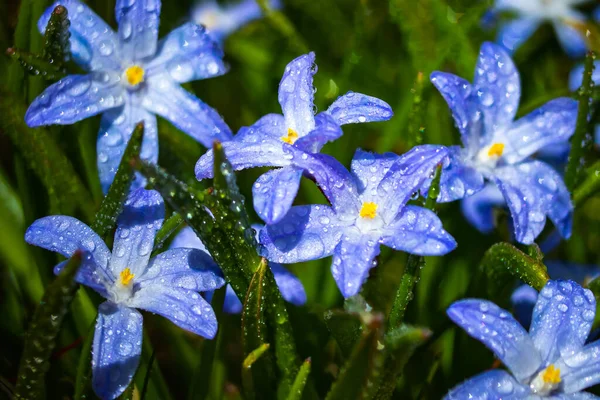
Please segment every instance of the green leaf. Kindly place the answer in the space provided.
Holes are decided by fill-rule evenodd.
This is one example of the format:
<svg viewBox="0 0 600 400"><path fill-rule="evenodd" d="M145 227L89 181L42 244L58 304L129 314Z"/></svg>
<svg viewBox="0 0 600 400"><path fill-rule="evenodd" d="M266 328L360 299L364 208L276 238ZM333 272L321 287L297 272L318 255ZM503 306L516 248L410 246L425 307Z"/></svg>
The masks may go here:
<svg viewBox="0 0 600 400"><path fill-rule="evenodd" d="M380 350L381 346L382 332L382 317L375 315L365 329L360 340L355 347L350 357L343 367L337 379L333 384L331 389L326 398L328 400L364 399L367 396L373 381L379 375L383 362L383 354Z"/></svg>
<svg viewBox="0 0 600 400"><path fill-rule="evenodd" d="M5 52L12 60L19 63L23 69L25 71L29 74L35 76L40 76L45 79L51 81L58 80L66 76L66 71L60 66L49 61L42 56L14 48L10 48Z"/></svg>
<svg viewBox="0 0 600 400"><path fill-rule="evenodd" d="M385 335L384 343L387 355L382 373L377 383L372 386L377 390L373 391L372 399L382 400L391 398L396 387L397 378L401 375L404 368L409 359L417 348L431 336L431 332L427 329L403 325L398 328L392 330Z"/></svg>
<svg viewBox="0 0 600 400"><path fill-rule="evenodd" d="M51 202L57 205L61 214L73 214L73 209L77 208L81 210L87 220L93 220L95 207L90 194L83 185L80 178L76 173L71 163L45 128L29 129L24 122L25 108L23 103L0 87L0 112L2 116L0 120L0 130L7 134L15 146L23 156L29 166L40 179L46 188Z"/></svg>
<svg viewBox="0 0 600 400"><path fill-rule="evenodd" d="M266 281L265 276L269 270L267 261L263 258L252 278L244 302L242 313L242 335L244 352L247 360L252 361L248 366L245 361L242 370L245 394L249 398L256 398L258 394L269 397L276 397L275 380L272 360L268 357L264 357L259 361L251 356L257 352L261 355L268 349L267 328L265 312L266 306Z"/></svg>
<svg viewBox="0 0 600 400"><path fill-rule="evenodd" d="M130 187L134 177L134 173L133 162L139 157L141 150L144 131L144 123L138 123L135 128L128 143L120 163L114 179L107 193L102 202L91 227L100 237L104 237L114 229L118 217L121 213L125 202L130 191Z"/></svg>
<svg viewBox="0 0 600 400"><path fill-rule="evenodd" d="M587 175L581 183L573 192L573 201L576 206L582 204L589 198L600 191L600 161L598 161L587 170Z"/></svg>
<svg viewBox="0 0 600 400"><path fill-rule="evenodd" d="M327 327L333 337L336 341L344 357L348 357L350 356L355 345L361 337L361 333L363 329L363 325L359 315L355 313L349 313L342 311L335 310L331 311L326 311L324 319Z"/></svg>
<svg viewBox="0 0 600 400"><path fill-rule="evenodd" d="M89 390L89 384L91 380L92 347L95 328L95 320L90 327L83 343L78 364L75 386L74 400L81 400L86 398Z"/></svg>
<svg viewBox="0 0 600 400"><path fill-rule="evenodd" d="M310 373L311 367L311 359L310 357L305 360L300 369L293 384L289 394L286 400L301 400L303 391Z"/></svg>
<svg viewBox="0 0 600 400"><path fill-rule="evenodd" d="M177 213L173 213L164 223L156 235L153 248L154 248L154 254L158 253L163 248L164 244L169 237L183 224L183 218Z"/></svg>
<svg viewBox="0 0 600 400"><path fill-rule="evenodd" d="M42 57L51 63L60 66L70 56L70 34L69 30L70 24L67 8L61 5L57 5L54 9L45 30L44 41L44 45L42 53Z"/></svg>
<svg viewBox="0 0 600 400"><path fill-rule="evenodd" d="M549 278L546 267L541 261L526 254L509 243L497 243L489 248L486 252L481 262L481 268L487 275L489 284L488 287L491 292L497 292L510 286L515 277L540 291L547 282Z"/></svg>
<svg viewBox="0 0 600 400"><path fill-rule="evenodd" d="M82 254L76 251L57 278L48 287L41 301L34 314L25 338L25 345L21 359L15 393L15 398L26 400L44 398L45 394L45 375L50 366L49 360L56 343L56 339L59 333L63 320L69 309L69 305L73 299L78 286L74 280L76 274L80 266Z"/></svg>
<svg viewBox="0 0 600 400"><path fill-rule="evenodd" d="M589 129L588 117L590 109L590 98L594 85L592 78L594 68L595 53L589 52L586 57L582 84L578 91L578 96L579 104L576 129L570 141L571 145L568 162L565 173L565 184L571 193L579 182L586 154L590 149L592 141L590 135L588 135Z"/></svg>

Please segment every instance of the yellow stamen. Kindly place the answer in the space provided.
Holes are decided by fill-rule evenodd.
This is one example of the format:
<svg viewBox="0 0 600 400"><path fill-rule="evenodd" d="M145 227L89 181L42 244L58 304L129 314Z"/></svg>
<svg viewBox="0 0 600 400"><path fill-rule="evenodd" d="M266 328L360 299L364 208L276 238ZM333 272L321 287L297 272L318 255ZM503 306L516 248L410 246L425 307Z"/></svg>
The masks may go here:
<svg viewBox="0 0 600 400"><path fill-rule="evenodd" d="M284 142L290 144L294 144L295 142L299 137L297 132L291 128L288 128L287 134L286 136L282 136L281 139Z"/></svg>
<svg viewBox="0 0 600 400"><path fill-rule="evenodd" d="M128 83L132 86L136 86L142 82L144 81L144 76L145 72L143 68L137 65L134 65L126 69L125 73Z"/></svg>
<svg viewBox="0 0 600 400"><path fill-rule="evenodd" d="M560 369L555 368L553 364L551 364L545 369L543 373L542 378L545 383L553 384L553 385L557 384L561 382L560 373Z"/></svg>
<svg viewBox="0 0 600 400"><path fill-rule="evenodd" d="M131 282L133 279L135 275L131 272L130 268L126 268L120 272L120 283L124 286L128 286Z"/></svg>
<svg viewBox="0 0 600 400"><path fill-rule="evenodd" d="M359 215L363 218L373 219L376 218L378 205L376 203L372 202L364 202L362 205Z"/></svg>
<svg viewBox="0 0 600 400"><path fill-rule="evenodd" d="M494 143L490 148L488 151L488 156L491 157L498 156L496 157L501 157L503 153L505 145L502 143Z"/></svg>

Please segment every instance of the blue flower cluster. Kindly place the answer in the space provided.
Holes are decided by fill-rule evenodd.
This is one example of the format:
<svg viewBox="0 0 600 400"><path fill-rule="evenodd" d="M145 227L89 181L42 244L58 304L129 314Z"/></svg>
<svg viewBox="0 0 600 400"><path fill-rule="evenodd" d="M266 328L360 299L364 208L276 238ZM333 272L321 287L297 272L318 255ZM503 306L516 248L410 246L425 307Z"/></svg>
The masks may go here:
<svg viewBox="0 0 600 400"><path fill-rule="evenodd" d="M561 237L570 237L573 205L561 175L547 163L532 156L550 146L566 146L575 128L578 104L570 98L557 98L516 121L520 95L519 74L506 48L485 42L480 51L473 83L446 72L433 72L430 80L446 101L462 137L462 146L420 145L403 154L376 154L357 149L349 170L331 156L320 153L325 144L342 137L344 124L385 121L393 117L391 107L381 99L350 91L333 102L326 110L315 115L313 77L317 70L314 52L298 56L286 66L277 92L282 114L269 114L234 135L218 113L179 85L190 81L218 76L228 71L219 42L238 26L260 15L253 0L225 10L212 3L195 11L195 18L209 27L187 22L159 41L160 0L117 0L115 11L118 33L79 0L60 0L47 10L37 25L43 33L55 5L63 5L69 10L72 57L87 73L69 76L48 87L30 106L25 118L30 127L54 124L71 124L102 113L97 146L97 163L103 190L107 192L136 123L144 121L145 133L141 157L155 164L158 156L157 114L208 148L218 139L235 170L272 166L252 186L254 209L267 226L257 228L260 254L273 262L269 264L284 298L297 306L307 302L301 282L282 265L332 256L331 272L344 298L357 294L377 261L381 245L416 255L438 256L450 252L458 245L434 212L409 202L416 193L427 194L436 168L442 165L438 202L462 200L466 218L483 231L494 229L492 206L508 205L515 240L525 244L532 244L550 217ZM207 301L214 290L227 284L221 272L191 228L183 229L167 251L151 258L154 238L164 219L163 200L157 192L144 190L144 177L138 176L120 217L112 252L86 224L67 216L45 217L33 223L26 233L27 242L69 257L78 249L86 256L76 279L107 299L99 308L93 347L93 385L101 398L115 398L123 392L133 377L141 354L142 317L137 308L162 315L184 329L211 339L218 329L215 314ZM447 398L522 398L576 393L600 380L597 343L584 346L594 317L595 301L591 293L572 281L550 281L538 298L529 335L509 314L488 301L462 300L448 308L450 318L490 348L511 371L492 371L475 378L450 392ZM524 15L501 30L500 41L512 50L545 19L552 20L565 48L574 53L583 46L565 15L577 22L582 18L567 6L578 1L498 1L495 9L520 11ZM316 182L329 204L293 206L302 176ZM213 176L213 155L211 149L196 162L195 173L199 181ZM239 312L242 304L229 286L224 307L226 312ZM65 262L54 268L58 274Z"/></svg>

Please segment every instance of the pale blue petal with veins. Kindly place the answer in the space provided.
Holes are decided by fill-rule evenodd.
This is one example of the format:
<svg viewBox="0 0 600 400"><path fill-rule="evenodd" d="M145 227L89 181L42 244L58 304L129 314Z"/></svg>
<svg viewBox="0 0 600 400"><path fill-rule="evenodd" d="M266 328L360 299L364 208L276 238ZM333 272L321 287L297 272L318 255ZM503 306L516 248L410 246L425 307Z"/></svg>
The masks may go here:
<svg viewBox="0 0 600 400"><path fill-rule="evenodd" d="M533 311L533 318L529 333L507 312L489 301L473 299L462 300L454 303L447 310L448 316L471 336L485 344L505 364L509 371L492 371L483 373L460 384L446 395L445 399L476 398L498 399L507 398L521 399L540 398L563 399L593 399L598 397L581 391L600 382L600 354L598 341L585 345L595 316L596 302L593 293L572 281L550 280L541 291Z"/></svg>
<svg viewBox="0 0 600 400"><path fill-rule="evenodd" d="M94 289L108 300L99 307L93 344L93 388L101 399L112 399L120 395L129 384L136 370L141 350L142 334L142 316L135 308L144 309L164 316L183 328L208 338L215 337L217 322L213 311L197 292L214 290L226 284L220 270L206 254L197 249L177 249L169 250L151 258L151 254L157 230L161 227L164 216L164 203L158 192L138 189L130 193L117 223L112 254L92 229L74 218L62 216L47 217L36 221L28 228L25 238L28 243L42 247L69 257L77 250L83 251L84 260L76 277L77 281ZM55 267L55 273L59 273L65 262Z"/></svg>
<svg viewBox="0 0 600 400"><path fill-rule="evenodd" d="M85 4L77 0L59 0L47 9L39 20L38 27L42 34L56 5L64 5L69 12L72 54L74 60L91 74L82 76L71 75L50 86L32 103L26 115L26 121L30 127L55 124L71 124L96 114L103 114L98 143L98 166L103 190L107 193L131 134L138 122L146 123L147 134L143 138L142 159L155 163L158 157L158 141L154 114L161 115L205 146L210 147L214 140L227 140L231 138L231 131L216 111L180 87L179 83L221 75L227 71L222 59L223 52L202 26L186 23L159 42L158 33L161 5L160 0L117 1L115 14L119 27L117 34ZM143 186L144 181L139 178L133 188Z"/></svg>

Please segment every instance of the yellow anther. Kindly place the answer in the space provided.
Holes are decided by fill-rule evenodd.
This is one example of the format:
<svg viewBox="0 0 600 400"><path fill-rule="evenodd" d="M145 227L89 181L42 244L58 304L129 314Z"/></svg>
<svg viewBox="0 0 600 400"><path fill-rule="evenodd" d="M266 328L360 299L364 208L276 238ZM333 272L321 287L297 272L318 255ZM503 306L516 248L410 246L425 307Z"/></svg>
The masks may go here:
<svg viewBox="0 0 600 400"><path fill-rule="evenodd" d="M505 145L502 143L495 143L489 148L488 152L488 156L491 157L501 157L503 153Z"/></svg>
<svg viewBox="0 0 600 400"><path fill-rule="evenodd" d="M120 272L120 283L124 286L128 286L131 282L133 279L135 275L131 272L130 268L126 268Z"/></svg>
<svg viewBox="0 0 600 400"><path fill-rule="evenodd" d="M290 144L294 144L297 139L299 138L298 134L294 129L290 128L288 128L287 134L286 136L282 136L281 139L284 142Z"/></svg>
<svg viewBox="0 0 600 400"><path fill-rule="evenodd" d="M144 76L145 72L143 68L137 65L134 65L126 69L125 74L126 78L128 82L131 86L136 86L142 82L144 81Z"/></svg>
<svg viewBox="0 0 600 400"><path fill-rule="evenodd" d="M359 215L363 218L373 219L376 218L378 205L376 203L372 202L364 202L362 205Z"/></svg>
<svg viewBox="0 0 600 400"><path fill-rule="evenodd" d="M542 375L542 378L545 383L548 383L553 385L557 384L561 382L560 373L560 369L555 368L553 364L550 364L544 371Z"/></svg>

